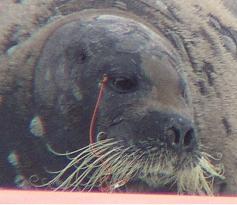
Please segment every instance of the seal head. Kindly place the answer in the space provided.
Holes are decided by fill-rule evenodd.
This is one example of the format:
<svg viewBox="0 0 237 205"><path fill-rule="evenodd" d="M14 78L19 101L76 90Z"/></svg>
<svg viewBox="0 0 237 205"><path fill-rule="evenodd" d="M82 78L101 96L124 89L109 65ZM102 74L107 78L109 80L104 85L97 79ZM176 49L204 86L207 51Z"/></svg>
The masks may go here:
<svg viewBox="0 0 237 205"><path fill-rule="evenodd" d="M158 31L149 26L136 20L117 15L107 14L98 15L94 14L86 18L74 20L59 27L49 36L43 48L35 70L35 92L36 112L41 118L44 123L44 138L54 154L58 152L65 153L85 147L89 144L89 130L93 129L93 141L95 145L89 160L85 157L94 167L88 178L91 178L86 187L94 188L99 179L103 178L103 183L110 181L110 186L114 185L114 189L126 184L128 189L133 190L134 184L139 183L153 191L171 190L170 185L177 181L178 177L182 176L181 185L172 188L184 192L188 185L184 185L186 178L180 173L196 167L200 162L199 142L195 130L187 85L181 66L179 56L166 38ZM93 114L102 84L103 76L107 78L99 104L93 127L90 127ZM66 183L62 183L59 187L80 187L82 182L85 178L69 183L67 176ZM84 164L79 156L71 164ZM102 163L100 170L95 171L98 163ZM201 189L198 184L192 189ZM47 163L46 167L50 168L52 163ZM93 156L98 159L91 163Z"/></svg>

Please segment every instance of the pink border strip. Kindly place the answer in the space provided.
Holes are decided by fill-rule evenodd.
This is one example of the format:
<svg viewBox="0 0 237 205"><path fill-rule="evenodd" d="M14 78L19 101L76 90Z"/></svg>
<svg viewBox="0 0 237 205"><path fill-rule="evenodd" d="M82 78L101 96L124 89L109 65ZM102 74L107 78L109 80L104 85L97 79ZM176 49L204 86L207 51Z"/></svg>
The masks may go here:
<svg viewBox="0 0 237 205"><path fill-rule="evenodd" d="M166 195L144 194L135 194L105 193L92 193L70 192L63 192L41 191L30 191L8 190L0 190L0 203L26 203L30 204L41 203L56 203L58 204L67 203L73 204L77 203L89 204L87 203L116 204L128 203L133 204L199 204L203 203L208 204L237 204L237 197L220 197L188 196Z"/></svg>

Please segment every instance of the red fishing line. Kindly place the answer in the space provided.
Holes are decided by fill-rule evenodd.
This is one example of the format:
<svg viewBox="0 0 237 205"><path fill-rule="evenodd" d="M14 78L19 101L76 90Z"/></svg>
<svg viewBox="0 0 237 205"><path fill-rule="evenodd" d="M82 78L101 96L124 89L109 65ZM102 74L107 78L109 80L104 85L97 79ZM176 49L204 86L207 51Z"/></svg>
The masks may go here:
<svg viewBox="0 0 237 205"><path fill-rule="evenodd" d="M99 109L100 104L104 93L104 90L108 81L108 77L105 73L103 77L103 78L100 84L100 89L97 100L94 110L91 121L90 126L89 136L90 144L93 144L95 141L95 127L96 119Z"/></svg>

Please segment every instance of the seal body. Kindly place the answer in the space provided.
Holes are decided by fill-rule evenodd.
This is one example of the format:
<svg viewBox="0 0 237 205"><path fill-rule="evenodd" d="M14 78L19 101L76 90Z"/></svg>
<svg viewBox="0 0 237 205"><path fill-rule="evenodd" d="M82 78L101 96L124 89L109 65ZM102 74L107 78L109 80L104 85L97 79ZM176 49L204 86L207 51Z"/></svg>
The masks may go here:
<svg viewBox="0 0 237 205"><path fill-rule="evenodd" d="M199 113L204 113L200 110L204 104L197 100L207 97L210 90L205 83L212 87L217 80L213 76L221 66L226 64L223 54L227 53L232 61L235 50L234 31L220 42L218 37L223 30L228 30L215 18L210 16L210 23L193 25L201 19L208 19L207 13L200 4L202 15L195 18L187 18L188 14L193 17L180 3L158 1L154 2L132 1L128 3L124 1L106 1L96 2L70 1L66 3L52 1L47 4L49 8L56 6L63 16L51 19L29 39L2 57L4 66L3 74L8 77L1 87L1 116L7 116L0 128L3 134L2 141L4 152L2 161L8 177L2 180L2 185L16 185L22 187L37 187L80 190L102 190L104 186L112 190L161 192L159 191L203 194L211 194L212 190L205 178L208 176L223 179L219 170L207 160L209 151L203 151L199 139L209 145L214 141L210 138L206 139L203 134L209 129L200 122ZM221 118L225 130L232 133L228 119ZM222 90L218 90L214 98L220 98ZM215 58L216 52L221 56L221 61ZM190 3L188 7L195 10L196 6ZM154 8L159 12L154 16ZM202 70L204 77L202 81Z"/></svg>

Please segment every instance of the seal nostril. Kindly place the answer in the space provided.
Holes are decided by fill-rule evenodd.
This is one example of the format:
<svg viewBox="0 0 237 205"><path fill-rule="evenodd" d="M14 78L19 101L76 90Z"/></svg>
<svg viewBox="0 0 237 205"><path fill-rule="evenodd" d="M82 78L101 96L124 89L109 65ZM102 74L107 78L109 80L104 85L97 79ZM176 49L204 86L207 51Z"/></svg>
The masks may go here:
<svg viewBox="0 0 237 205"><path fill-rule="evenodd" d="M175 139L174 143L177 144L181 143L180 142L180 134L177 129L174 129L175 135Z"/></svg>
<svg viewBox="0 0 237 205"><path fill-rule="evenodd" d="M184 145L185 146L190 146L191 142L192 143L194 136L194 131L195 130L191 129L185 134L184 139L184 143L183 141Z"/></svg>
<svg viewBox="0 0 237 205"><path fill-rule="evenodd" d="M174 127L173 127L169 129L168 128L167 133L168 137L170 142L172 143L170 144L175 144L175 145L179 144L180 140L180 134L178 130Z"/></svg>

